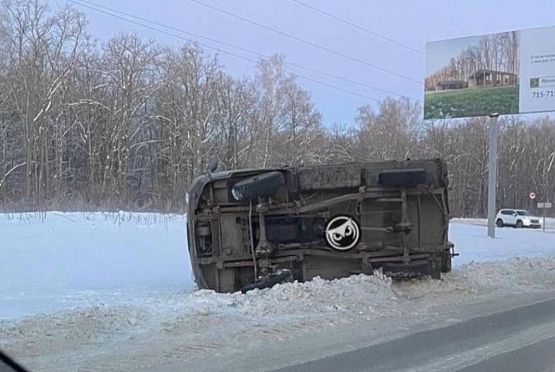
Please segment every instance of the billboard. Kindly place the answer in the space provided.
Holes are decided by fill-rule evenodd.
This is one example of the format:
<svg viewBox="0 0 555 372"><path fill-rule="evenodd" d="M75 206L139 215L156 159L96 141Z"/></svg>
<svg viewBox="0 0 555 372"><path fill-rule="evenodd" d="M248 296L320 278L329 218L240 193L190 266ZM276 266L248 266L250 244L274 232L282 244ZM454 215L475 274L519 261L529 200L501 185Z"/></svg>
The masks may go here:
<svg viewBox="0 0 555 372"><path fill-rule="evenodd" d="M516 114L555 111L555 27L521 30L426 43L426 69L424 107L424 119L434 119L479 116L487 116L493 113L504 114Z"/></svg>

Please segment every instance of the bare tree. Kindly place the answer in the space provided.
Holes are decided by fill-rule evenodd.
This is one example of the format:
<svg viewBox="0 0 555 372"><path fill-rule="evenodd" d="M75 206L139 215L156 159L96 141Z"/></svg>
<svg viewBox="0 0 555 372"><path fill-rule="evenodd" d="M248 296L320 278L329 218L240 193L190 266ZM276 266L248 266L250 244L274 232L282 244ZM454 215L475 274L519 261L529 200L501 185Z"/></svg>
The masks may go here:
<svg viewBox="0 0 555 372"><path fill-rule="evenodd" d="M37 0L33 1L14 0L3 2L3 8L6 12L0 27L2 34L0 38L5 42L4 49L9 55L8 86L10 97L10 104L17 113L25 128L26 176L25 190L28 198L32 196L49 197L50 160L49 155L50 150L49 135L53 121L55 121L54 106L59 104L60 89L64 81L74 68L83 34L84 21L82 15L68 7L53 14L48 14L46 5Z"/></svg>
<svg viewBox="0 0 555 372"><path fill-rule="evenodd" d="M446 160L450 170L452 214L456 216L483 216L485 212L486 178L486 123L482 118L423 122L420 106L410 100L387 98L378 106L362 105L353 123L325 125L308 92L299 85L295 76L285 71L282 55L260 60L255 77L239 78L226 73L216 58L191 43L177 49L164 47L135 35L123 34L98 45L86 33L86 19L70 7L52 11L41 1L5 0L0 3L0 205L2 209L66 207L80 203L83 208L121 208L170 211L184 211L185 192L195 176L203 172L210 161L217 160L220 167L233 168L312 164L317 163L440 157ZM528 122L515 117L500 119L498 205L504 207L534 207L526 195L533 190L545 201L555 198L555 126L553 120L544 118ZM487 38L454 57L448 67L427 78L426 87L442 79L456 78L467 79L478 69L487 68L518 72L517 33L504 33Z"/></svg>

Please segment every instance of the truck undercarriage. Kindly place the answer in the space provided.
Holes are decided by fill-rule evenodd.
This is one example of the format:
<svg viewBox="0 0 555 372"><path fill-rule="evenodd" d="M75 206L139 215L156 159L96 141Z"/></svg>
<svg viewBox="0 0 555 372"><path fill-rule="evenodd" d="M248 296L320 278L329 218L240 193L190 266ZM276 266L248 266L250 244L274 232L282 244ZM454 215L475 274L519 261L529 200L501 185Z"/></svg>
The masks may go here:
<svg viewBox="0 0 555 372"><path fill-rule="evenodd" d="M189 249L197 286L223 292L230 292L270 286L276 283L295 280L304 281L318 276L328 280L360 273L370 273L381 268L385 274L397 278L410 278L430 275L435 278L450 270L454 247L447 239L449 213L447 195L447 176L444 163L435 159L414 161L346 164L290 168L228 171L204 175L195 180L189 193L188 224Z"/></svg>

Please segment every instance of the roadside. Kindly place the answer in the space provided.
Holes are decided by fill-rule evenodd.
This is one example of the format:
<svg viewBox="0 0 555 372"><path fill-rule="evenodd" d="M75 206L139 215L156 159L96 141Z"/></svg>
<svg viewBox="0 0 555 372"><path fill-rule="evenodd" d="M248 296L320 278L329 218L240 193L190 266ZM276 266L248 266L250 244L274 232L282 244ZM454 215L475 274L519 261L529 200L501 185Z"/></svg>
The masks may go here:
<svg viewBox="0 0 555 372"><path fill-rule="evenodd" d="M280 370L280 372L325 371L407 371L418 372L433 371L444 372L461 370L466 372L511 370L518 371L547 371L555 368L555 356L552 352L555 341L555 291L538 296L521 295L506 299L499 299L482 303L478 306L466 306L456 313L457 321L451 324L441 324L445 321L436 322L428 327L421 327L413 332L402 331L390 340L376 343L358 336L357 349L348 351L341 350L341 342L336 347L337 353L314 359L318 352L311 354L309 361L301 359ZM349 344L354 344L352 335Z"/></svg>
<svg viewBox="0 0 555 372"><path fill-rule="evenodd" d="M362 339L379 342L404 332L413 332L419 329L451 324L460 320L460 309L469 305L498 300L518 295L542 294L555 286L555 258L541 259L516 258L505 262L468 264L446 275L442 281L422 280L395 282L378 274L371 276L360 275L334 281L314 280L310 282L279 285L274 288L242 294L217 294L210 291L176 294L172 297L155 298L124 306L108 305L30 317L16 322L5 322L0 327L0 346L32 370L68 371L86 367L96 370L148 369L157 370L178 366L191 370L224 370L234 363L246 363L254 369L270 369L279 367L278 360L285 360L293 349L305 357L317 350L330 353L337 352L338 348L359 347ZM270 355L265 359L259 359L259 355Z"/></svg>

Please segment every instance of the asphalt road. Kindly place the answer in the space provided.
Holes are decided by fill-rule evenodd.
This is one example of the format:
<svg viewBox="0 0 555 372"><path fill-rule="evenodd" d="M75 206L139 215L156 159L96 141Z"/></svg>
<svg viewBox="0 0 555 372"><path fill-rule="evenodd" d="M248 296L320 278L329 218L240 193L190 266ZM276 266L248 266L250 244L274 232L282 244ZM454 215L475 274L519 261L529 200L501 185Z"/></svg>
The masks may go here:
<svg viewBox="0 0 555 372"><path fill-rule="evenodd" d="M551 298L511 309L473 318L445 327L422 331L400 338L350 351L287 367L278 370L282 372L326 371L460 371L468 372L481 371L555 371L555 298Z"/></svg>

